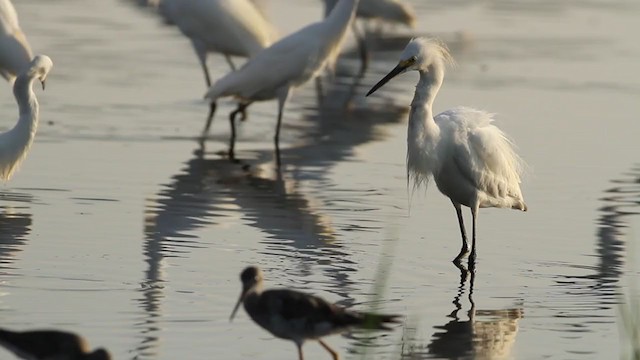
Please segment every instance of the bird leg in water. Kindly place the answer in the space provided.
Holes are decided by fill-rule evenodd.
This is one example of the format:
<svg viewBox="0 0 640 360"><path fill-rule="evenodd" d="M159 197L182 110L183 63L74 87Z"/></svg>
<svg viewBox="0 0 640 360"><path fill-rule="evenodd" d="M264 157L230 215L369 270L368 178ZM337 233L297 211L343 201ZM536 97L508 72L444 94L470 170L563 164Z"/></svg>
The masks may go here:
<svg viewBox="0 0 640 360"><path fill-rule="evenodd" d="M210 105L210 109L208 115L204 128L201 135L201 141L204 142L204 140L208 134L217 106L216 102L212 102Z"/></svg>
<svg viewBox="0 0 640 360"><path fill-rule="evenodd" d="M282 119L283 112L285 104L288 98L290 92L290 88L286 88L279 91L278 102L278 116L277 121L276 132L274 138L276 157L277 168L280 168L281 164L280 152L279 145L279 138Z"/></svg>
<svg viewBox="0 0 640 360"><path fill-rule="evenodd" d="M320 339L318 339L318 341L323 348L325 349L332 355L333 359L334 360L339 360L339 354L334 350L327 344L322 340Z"/></svg>
<svg viewBox="0 0 640 360"><path fill-rule="evenodd" d="M296 344L298 352L299 360L304 360L304 358L302 350L302 345L300 344Z"/></svg>
<svg viewBox="0 0 640 360"><path fill-rule="evenodd" d="M476 254L476 227L478 210L478 205L474 205L471 209L472 217L472 244L471 253L469 259L469 264L473 263L475 266Z"/></svg>
<svg viewBox="0 0 640 360"><path fill-rule="evenodd" d="M324 102L324 93L322 81L322 75L318 75L315 79L316 91L317 101L317 105L320 109L321 108Z"/></svg>
<svg viewBox="0 0 640 360"><path fill-rule="evenodd" d="M206 84L207 88L211 87L211 81L209 71L207 66L206 61L207 54L205 45L199 41L193 40L192 38L192 44L202 68L204 73L205 79Z"/></svg>
<svg viewBox="0 0 640 360"><path fill-rule="evenodd" d="M229 117L231 130L229 150L229 156L230 160L235 160L235 155L234 151L235 145L236 135L235 118L238 113L244 113L246 108L249 106L249 103L239 103L237 109L230 113Z"/></svg>
<svg viewBox="0 0 640 360"><path fill-rule="evenodd" d="M232 71L236 71L236 67L231 58L228 54L225 54L225 58L230 67Z"/></svg>
<svg viewBox="0 0 640 360"><path fill-rule="evenodd" d="M458 220L463 243L460 252L453 261L458 263L464 256L468 254L469 250L469 246L466 233L462 212L461 205L452 201L453 206L455 207Z"/></svg>
<svg viewBox="0 0 640 360"><path fill-rule="evenodd" d="M356 21L353 21L352 26L352 30L356 39L357 44L360 58L361 62L360 70L359 71L358 78L362 78L366 72L368 68L369 60L369 54L367 48L366 41L367 41L366 37L360 31L357 25Z"/></svg>

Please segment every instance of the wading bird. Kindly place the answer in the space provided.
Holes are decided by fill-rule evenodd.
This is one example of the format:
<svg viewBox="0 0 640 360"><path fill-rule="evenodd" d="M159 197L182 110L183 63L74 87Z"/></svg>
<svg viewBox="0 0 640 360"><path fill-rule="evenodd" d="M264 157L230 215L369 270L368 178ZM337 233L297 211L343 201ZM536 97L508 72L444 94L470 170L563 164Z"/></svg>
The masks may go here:
<svg viewBox="0 0 640 360"><path fill-rule="evenodd" d="M19 25L17 13L10 0L0 0L0 74L12 84L16 76L26 70L30 63L32 56L31 49L27 40Z"/></svg>
<svg viewBox="0 0 640 360"><path fill-rule="evenodd" d="M400 0L361 0L356 11L356 17L365 21L364 31L361 33L358 29L356 22L351 25L357 42L361 60L360 76L364 75L368 67L369 57L366 45L366 40L367 28L366 23L376 21L393 24L399 24L414 28L416 19L415 11L411 5ZM324 0L325 6L325 18L331 12L338 0Z"/></svg>
<svg viewBox="0 0 640 360"><path fill-rule="evenodd" d="M251 57L274 42L277 37L277 32L271 23L270 24L253 2L249 0L156 0L151 4L157 7L167 23L176 25L184 35L190 39L204 73L207 88L211 87L211 80L206 61L208 52L217 52L223 54L232 70L236 69L230 56ZM211 123L212 115L215 111L215 103L210 103L210 113L202 133L203 138L207 136Z"/></svg>
<svg viewBox="0 0 640 360"><path fill-rule="evenodd" d="M241 303L253 321L272 334L277 337L295 342L298 352L299 360L303 360L302 346L306 340L317 340L332 356L334 360L339 358L339 354L320 339L328 335L342 333L354 327L376 330L391 330L389 324L399 322L400 316L364 313L348 310L337 305L329 303L323 299L312 295L287 289L279 289L263 290L263 272L255 266L249 266L243 270L240 276L242 283L242 291L239 299L231 314L231 322Z"/></svg>
<svg viewBox="0 0 640 360"><path fill-rule="evenodd" d="M514 150L514 145L500 129L492 124L493 120L492 114L466 107L458 107L433 116L433 102L443 82L445 65L453 61L446 47L435 39L415 38L410 41L403 52L399 64L366 94L371 94L397 75L410 70L418 71L420 77L411 106L408 128L407 171L408 181L413 180L414 188L427 183L432 175L439 190L451 200L456 211L463 242L461 250L454 261L458 261L470 252L461 210L462 205L470 207L472 218L472 247L469 261L473 264L476 257L476 222L479 208L489 207L508 208L526 211L527 207L524 202L520 186L523 162Z"/></svg>
<svg viewBox="0 0 640 360"><path fill-rule="evenodd" d="M41 330L18 332L0 329L0 344L12 352L20 358L28 360L51 360L55 359L66 360L111 360L111 355L102 347L91 352L87 341L82 337L73 333L54 330Z"/></svg>
<svg viewBox="0 0 640 360"><path fill-rule="evenodd" d="M33 142L38 127L39 109L39 105L36 97L32 89L33 82L36 78L40 80L44 90L45 84L45 80L53 65L51 59L45 55L37 55L31 62L27 70L20 74L16 79L13 86L13 90L19 109L19 118L17 123L13 128L6 132L0 134L0 179L4 181L9 180L17 168L26 156Z"/></svg>
<svg viewBox="0 0 640 360"><path fill-rule="evenodd" d="M292 89L319 75L325 68L334 66L348 27L353 20L358 0L341 0L329 16L322 21L309 25L282 39L250 58L244 66L238 70L230 73L218 80L204 95L213 104L207 126L213 117L216 100L221 97L234 96L240 100L238 108L230 114L231 134L229 155L233 160L236 133L235 128L235 116L246 109L252 102L278 99L278 110L276 130L274 139L277 163L280 166L279 137L284 107Z"/></svg>

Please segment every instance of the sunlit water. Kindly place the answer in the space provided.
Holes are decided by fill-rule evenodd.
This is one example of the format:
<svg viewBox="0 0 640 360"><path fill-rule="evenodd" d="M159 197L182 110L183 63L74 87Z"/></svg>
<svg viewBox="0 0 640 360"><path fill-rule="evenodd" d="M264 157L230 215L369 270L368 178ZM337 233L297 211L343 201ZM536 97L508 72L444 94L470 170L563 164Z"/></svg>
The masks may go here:
<svg viewBox="0 0 640 360"><path fill-rule="evenodd" d="M55 62L46 91L36 90L41 103L41 125L32 152L13 180L0 189L0 305L2 325L13 329L60 328L81 332L94 345L107 346L117 359L295 359L294 344L272 338L241 312L232 324L227 320L240 290L239 271L250 263L264 268L268 286L285 286L312 292L343 305L406 314L406 321L393 332L373 335L357 333L327 339L345 358L408 359L436 358L521 359L615 359L622 353L617 315L619 297L638 276L637 253L640 194L638 98L640 94L638 23L640 8L636 1L413 1L420 14L418 34L435 34L448 42L459 65L449 71L435 105L437 111L461 104L495 111L500 125L515 139L529 167L522 189L530 212L486 209L480 213L477 273L473 277L451 265L460 245L455 213L448 200L434 190L415 192L410 203L404 168L407 108L417 76L404 75L371 100L361 94L391 68L410 34L399 28L400 39L376 42L371 71L362 82L347 114L340 110L347 86L328 87L331 105L318 110L312 86L297 91L288 107L283 127L283 173L274 172L271 136L275 120L276 103L255 104L241 128L236 150L242 164L231 164L217 153L227 147L229 101L219 113L203 155L196 141L207 113L202 75L190 45L175 28L163 26L157 16L124 0L15 0L21 23L36 53L47 53ZM267 11L285 35L321 15L321 1L266 0ZM10 89L5 85L0 101L3 130L11 126L18 116ZM348 58L340 63L336 81L347 84L357 63ZM320 346L311 342L304 347L308 359L330 358ZM216 55L209 57L215 77L227 71L226 62ZM388 278L381 291L374 278L386 265ZM1 349L0 358L11 358Z"/></svg>

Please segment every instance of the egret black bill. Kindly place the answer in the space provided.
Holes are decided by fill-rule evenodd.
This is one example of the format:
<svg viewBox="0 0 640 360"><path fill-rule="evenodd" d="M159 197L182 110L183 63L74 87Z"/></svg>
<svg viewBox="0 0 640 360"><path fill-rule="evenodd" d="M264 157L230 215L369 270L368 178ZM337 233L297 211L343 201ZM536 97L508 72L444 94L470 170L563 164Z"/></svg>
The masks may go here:
<svg viewBox="0 0 640 360"><path fill-rule="evenodd" d="M396 76L402 73L407 70L407 68L412 64L409 62L401 62L382 79L376 84L372 87L366 95L367 97L376 91L390 80Z"/></svg>

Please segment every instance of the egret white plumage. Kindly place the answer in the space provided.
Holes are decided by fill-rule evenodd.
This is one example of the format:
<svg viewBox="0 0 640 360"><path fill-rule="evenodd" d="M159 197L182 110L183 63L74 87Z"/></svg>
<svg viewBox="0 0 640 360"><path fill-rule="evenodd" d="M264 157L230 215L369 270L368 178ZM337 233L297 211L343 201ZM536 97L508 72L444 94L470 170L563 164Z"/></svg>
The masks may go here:
<svg viewBox="0 0 640 360"><path fill-rule="evenodd" d="M454 261L458 261L470 252L461 210L462 205L470 207L472 218L472 244L470 262L476 259L476 221L479 208L491 207L527 210L520 187L523 162L514 149L514 144L498 127L494 126L492 114L466 107L458 107L433 116L433 102L443 82L445 65L453 60L444 45L434 39L416 38L410 41L403 52L399 64L367 93L367 97L397 75L410 70L418 71L420 77L411 106L408 128L407 171L408 181L412 180L414 186L425 185L433 177L439 190L450 199L456 210L463 242L461 250Z"/></svg>
<svg viewBox="0 0 640 360"><path fill-rule="evenodd" d="M275 28L264 18L262 14L250 0L160 0L158 6L160 12L168 22L177 26L183 34L189 38L192 44L203 70L207 87L211 87L211 81L206 61L208 52L217 52L224 55L232 69L236 69L230 56L250 57L272 43L278 37Z"/></svg>
<svg viewBox="0 0 640 360"><path fill-rule="evenodd" d="M27 70L20 74L16 79L13 86L13 90L19 109L19 118L17 123L13 128L6 132L0 134L0 179L4 181L9 180L17 168L26 156L33 142L38 127L39 111L39 105L32 88L33 81L37 79L41 80L43 90L45 86L45 80L53 65L51 59L45 55L37 55L31 62Z"/></svg>
<svg viewBox="0 0 640 360"><path fill-rule="evenodd" d="M334 66L348 27L353 19L358 0L340 0L329 16L322 21L309 25L282 39L250 58L243 67L219 79L204 95L213 105L220 97L235 96L240 102L237 109L230 114L231 134L229 155L233 159L235 140L235 115L245 110L252 102L278 99L278 112L276 130L274 140L278 165L280 164L279 147L279 135L284 107L292 89L301 85L318 75L325 68Z"/></svg>
<svg viewBox="0 0 640 360"><path fill-rule="evenodd" d="M400 0L361 0L356 11L356 18L364 20L365 22L376 21L387 23L404 25L414 29L416 18L415 11L411 5ZM361 34L357 26L356 21L352 25L353 31L357 41L361 59L361 64L360 75L364 74L368 66L368 52L366 46L366 34ZM323 0L325 4L325 18L331 12L338 0Z"/></svg>
<svg viewBox="0 0 640 360"><path fill-rule="evenodd" d="M0 74L12 84L16 76L26 70L30 63L33 55L29 44L24 34L19 25L17 13L13 5L10 0L0 0Z"/></svg>

